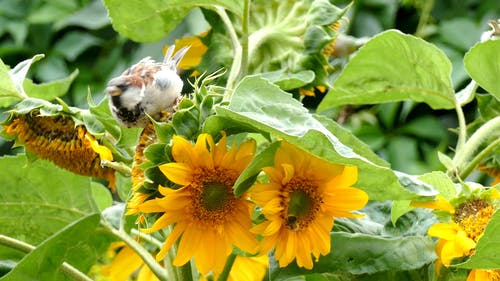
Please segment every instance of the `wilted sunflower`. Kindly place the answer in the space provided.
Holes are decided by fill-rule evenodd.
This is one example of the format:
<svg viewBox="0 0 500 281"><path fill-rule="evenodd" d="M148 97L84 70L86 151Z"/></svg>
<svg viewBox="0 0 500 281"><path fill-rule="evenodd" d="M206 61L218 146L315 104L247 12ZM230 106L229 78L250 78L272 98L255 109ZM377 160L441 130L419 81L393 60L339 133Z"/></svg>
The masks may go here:
<svg viewBox="0 0 500 281"><path fill-rule="evenodd" d="M225 134L216 145L211 135L201 134L194 145L187 140L179 136L173 137L172 155L175 162L161 165L160 169L169 180L181 186L178 190L159 186L159 191L164 197L148 200L139 206L139 210L144 213L160 213L161 215L151 227L142 231L150 233L174 225L172 231L166 240L162 249L157 255L158 260L163 259L168 250L176 241L180 240L176 257L172 263L176 266L181 266L194 257L197 269L203 274L207 274L211 269L216 275L221 273L227 257L232 251L233 244L244 251L251 253L255 252L257 247L257 240L250 232L252 206L247 199L246 195L236 198L233 192L233 186L237 178L253 157L256 144L252 141L245 142L237 149L234 143L228 152Z"/></svg>
<svg viewBox="0 0 500 281"><path fill-rule="evenodd" d="M7 134L16 137L17 142L23 144L27 150L35 154L42 159L50 160L57 165L74 173L87 176L106 179L109 183L110 187L115 188L115 174L113 169L101 166L101 160L113 161L113 157L111 151L107 147L100 144L90 132L88 132L84 125L76 125L71 117L62 115L48 116L44 116L38 115L35 111L24 115L13 115L3 128Z"/></svg>
<svg viewBox="0 0 500 281"><path fill-rule="evenodd" d="M256 184L250 190L252 200L258 205L262 207L262 212L268 220L253 228L252 231L263 236L261 243L261 251L266 252L275 247L275 255L280 267L284 267L296 259L298 265L309 269L313 268L312 254L316 259L330 252L330 232L334 224L334 217L342 217L359 218L363 215L351 213L354 210L358 210L364 207L369 199L364 191L351 186L357 181L357 167L337 165L324 161L296 148L287 142L282 142L275 155L274 167L267 167L263 169L270 182Z"/></svg>

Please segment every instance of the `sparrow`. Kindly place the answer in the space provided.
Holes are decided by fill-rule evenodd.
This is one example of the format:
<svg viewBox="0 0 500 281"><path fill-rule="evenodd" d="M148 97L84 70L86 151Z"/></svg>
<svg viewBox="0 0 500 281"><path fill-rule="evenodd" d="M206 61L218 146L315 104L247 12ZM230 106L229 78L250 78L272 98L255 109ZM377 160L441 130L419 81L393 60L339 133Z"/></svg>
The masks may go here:
<svg viewBox="0 0 500 281"><path fill-rule="evenodd" d="M144 58L126 70L120 75L110 80L107 85L106 92L109 98L109 104L112 115L119 123L126 127L144 127L150 122L148 115L154 119L159 121L164 112L173 112L174 108L181 96L181 91L183 87L183 82L177 73L177 67L180 61L188 51L189 47L183 47L174 54L175 46L173 45L168 48L163 62L157 62L149 57Z"/></svg>

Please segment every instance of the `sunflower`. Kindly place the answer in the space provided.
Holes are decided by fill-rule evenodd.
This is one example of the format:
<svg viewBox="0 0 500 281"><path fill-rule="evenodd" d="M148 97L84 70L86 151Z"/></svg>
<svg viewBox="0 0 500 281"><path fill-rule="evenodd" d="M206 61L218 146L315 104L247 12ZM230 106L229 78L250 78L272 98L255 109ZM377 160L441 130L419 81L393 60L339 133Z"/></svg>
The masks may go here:
<svg viewBox="0 0 500 281"><path fill-rule="evenodd" d="M173 136L172 156L175 162L164 164L159 167L168 179L181 186L178 190L160 186L159 191L163 197L149 200L139 206L140 211L144 213L160 213L161 215L151 227L142 231L149 233L174 225L174 226L163 247L157 255L157 260L163 259L169 249L179 239L179 245L173 264L180 267L194 257L196 266L202 274L207 274L211 269L216 275L221 273L227 257L232 252L233 244L245 252L255 253L258 245L256 237L249 231L251 227L251 215L253 208L246 195L236 198L233 192L233 186L237 178L253 157L256 144L252 141L246 141L238 149L234 143L228 152L225 134L216 145L213 139L209 134L201 134L194 145L187 140L179 136Z"/></svg>
<svg viewBox="0 0 500 281"><path fill-rule="evenodd" d="M436 247L436 252L438 256L438 260L436 263L436 271L439 272L441 265L448 267L452 262L456 258L468 257L474 253L478 240L482 237L483 233L491 218L498 208L490 202L493 199L498 199L499 194L497 189L489 190L489 194L488 198L473 198L466 201L456 207L452 221L447 223L438 223L430 227L427 235L439 238ZM474 269L469 274L468 281L473 280L500 280L500 271L496 270L490 270Z"/></svg>
<svg viewBox="0 0 500 281"><path fill-rule="evenodd" d="M268 183L257 183L250 190L251 198L257 205L262 207L262 213L268 220L252 228L252 232L263 236L261 243L261 251L266 252L275 247L275 255L280 267L284 267L296 259L298 265L309 269L313 268L312 254L317 260L320 255L325 255L330 252L330 232L334 223L334 217L343 217L358 218L364 215L351 213L354 210L358 210L364 207L369 199L364 191L351 187L357 180L357 167L335 165L317 158L298 149L286 142L282 142L275 155L274 167L267 167L263 169L269 179Z"/></svg>
<svg viewBox="0 0 500 281"><path fill-rule="evenodd" d="M48 160L65 169L77 174L99 178L103 178L109 182L109 186L114 190L116 189L115 183L116 179L114 170L101 165L102 161L113 161L113 156L109 148L100 144L84 125L76 125L74 120L70 117L61 115L49 116L43 116L38 113L33 111L25 115L13 115L9 121L3 127L4 131L9 135L15 137L17 142L24 145L26 150L35 154L40 158Z"/></svg>

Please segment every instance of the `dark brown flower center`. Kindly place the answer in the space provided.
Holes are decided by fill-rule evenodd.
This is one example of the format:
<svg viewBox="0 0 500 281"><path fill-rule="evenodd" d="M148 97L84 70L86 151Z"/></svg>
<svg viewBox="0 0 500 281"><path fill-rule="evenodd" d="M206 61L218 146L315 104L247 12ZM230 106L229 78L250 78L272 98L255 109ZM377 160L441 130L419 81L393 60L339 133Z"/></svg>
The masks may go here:
<svg viewBox="0 0 500 281"><path fill-rule="evenodd" d="M237 173L235 171L224 169L199 169L195 174L193 182L191 186L191 196L193 204L191 207L193 216L198 222L203 224L219 225L224 223L228 217L230 217L240 199L234 196L232 188L237 177Z"/></svg>
<svg viewBox="0 0 500 281"><path fill-rule="evenodd" d="M318 191L318 187L306 179L298 178L292 178L281 190L281 204L284 209L281 214L281 217L284 221L284 225L288 227L291 230L298 231L307 227L310 223L314 221L322 203L322 198Z"/></svg>

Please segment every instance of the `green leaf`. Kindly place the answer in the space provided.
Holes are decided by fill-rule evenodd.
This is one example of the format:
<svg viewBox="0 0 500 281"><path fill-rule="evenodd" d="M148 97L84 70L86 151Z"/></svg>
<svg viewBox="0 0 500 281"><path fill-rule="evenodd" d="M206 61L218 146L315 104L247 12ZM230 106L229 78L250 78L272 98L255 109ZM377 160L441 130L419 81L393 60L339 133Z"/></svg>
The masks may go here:
<svg viewBox="0 0 500 281"><path fill-rule="evenodd" d="M40 159L34 162L28 162L24 154L14 157L6 157L0 158L0 177L2 181L0 196L0 233L36 245L54 233L70 223L85 216L99 211L92 197L89 178L71 173L58 167L47 161Z"/></svg>
<svg viewBox="0 0 500 281"><path fill-rule="evenodd" d="M478 241L475 249L475 253L471 256L469 260L463 263L457 265L457 267L471 269L475 268L488 269L496 269L500 268L500 241L497 239L500 235L500 212L495 212L486 227L483 235Z"/></svg>
<svg viewBox="0 0 500 281"><path fill-rule="evenodd" d="M77 11L69 16L62 19L58 21L54 24L54 29L60 30L68 26L78 26L87 29L95 30L104 27L110 23L107 13L102 1L91 1L91 3L84 8Z"/></svg>
<svg viewBox="0 0 500 281"><path fill-rule="evenodd" d="M483 88L500 100L500 83L498 83L498 77L500 77L500 54L498 50L500 50L500 40L490 40L477 44L464 56L464 63L466 70L473 79Z"/></svg>
<svg viewBox="0 0 500 281"><path fill-rule="evenodd" d="M44 54L38 54L29 59L25 60L16 65L13 69L9 71L9 74L16 88L19 93L25 93L23 86L24 81L26 77L28 71L31 66L31 64L44 58Z"/></svg>
<svg viewBox="0 0 500 281"><path fill-rule="evenodd" d="M6 281L13 280L65 280L60 269L60 265L65 261L69 261L74 257L76 252L80 257L80 259L87 259L83 254L88 254L88 250L84 249L92 246L91 240L100 218L99 214L92 214L84 217L72 223L48 238L44 241L34 250L28 254L6 275L1 279Z"/></svg>
<svg viewBox="0 0 500 281"><path fill-rule="evenodd" d="M262 168L274 165L274 156L277 149L280 145L279 141L270 145L265 149L257 155L256 155L252 161L239 176L234 185L234 194L238 197L245 193L251 186L255 181Z"/></svg>
<svg viewBox="0 0 500 281"><path fill-rule="evenodd" d="M138 42L152 42L157 41L164 37L176 27L193 8L200 7L212 9L216 6L220 6L234 13L238 16L242 15L243 9L242 2L237 0L175 0L153 1L129 0L130 1L114 0L103 0L111 18L114 29L124 36Z"/></svg>
<svg viewBox="0 0 500 281"><path fill-rule="evenodd" d="M289 90L299 88L304 86L310 83L314 80L315 75L313 71L309 70L305 70L295 73L290 73L283 70L274 71L263 73L262 72L261 76L266 79L279 86L283 90Z"/></svg>
<svg viewBox="0 0 500 281"><path fill-rule="evenodd" d="M74 61L77 57L89 48L101 44L102 39L92 35L87 32L77 31L73 31L67 33L56 43L53 50L63 55L66 59L70 61Z"/></svg>
<svg viewBox="0 0 500 281"><path fill-rule="evenodd" d="M25 79L23 83L23 87L26 93L29 97L38 98L46 100L53 100L54 98L62 96L67 93L71 85L71 84L78 75L79 71L77 69L68 76L62 79L40 84L36 84L30 79Z"/></svg>
<svg viewBox="0 0 500 281"><path fill-rule="evenodd" d="M20 99L22 96L17 89L9 74L9 69L0 58L0 107L7 107L11 105L14 101Z"/></svg>
<svg viewBox="0 0 500 281"><path fill-rule="evenodd" d="M455 185L448 175L440 171L435 171L430 173L424 174L418 177L418 179L432 186L439 191L439 194L443 196L445 199L450 200L455 197L456 197L457 189Z"/></svg>
<svg viewBox="0 0 500 281"><path fill-rule="evenodd" d="M449 109L454 108L455 98L450 76L451 72L451 63L443 52L436 47L420 39L410 35L406 35L394 30L389 30L374 37L362 47L359 51L348 63L334 83L333 87L328 93L318 107L318 111L323 111L335 106L347 104L365 104L382 103L409 99L419 102L425 102L434 109Z"/></svg>
<svg viewBox="0 0 500 281"><path fill-rule="evenodd" d="M325 256L320 257L319 261L314 266L314 273L339 272L348 272L354 274L372 274L385 271L402 271L416 269L430 263L436 259L434 248L434 242L429 237L415 236L410 236L394 238L381 237L372 235L356 233L351 233L333 232L331 235L331 252ZM275 266L271 268L271 280L288 280L289 277L313 272L298 268L296 264L294 263L284 268L276 268Z"/></svg>
<svg viewBox="0 0 500 281"><path fill-rule="evenodd" d="M487 120L495 118L495 117L500 116L500 99L496 99L496 98L490 95L483 95L479 94L475 96L477 96L478 108L480 115L481 116L483 120Z"/></svg>
<svg viewBox="0 0 500 281"><path fill-rule="evenodd" d="M93 199L97 206L100 211L102 211L107 208L111 206L113 202L113 199L109 189L105 186L100 183L96 182L91 182L91 187L92 195Z"/></svg>
<svg viewBox="0 0 500 281"><path fill-rule="evenodd" d="M394 172L388 168L372 162L363 155L357 154L351 147L347 146L335 135L304 108L301 103L294 99L288 94L266 80L258 77L248 77L243 79L237 87L228 107L216 107L218 116L226 117L225 121L217 123L231 127L242 126L267 134L271 133L321 158L334 163L359 166L359 177L356 186L365 190L371 199L376 200L397 199L408 199L416 195L402 188ZM373 158L373 152L366 157ZM343 138L347 139L343 131Z"/></svg>

